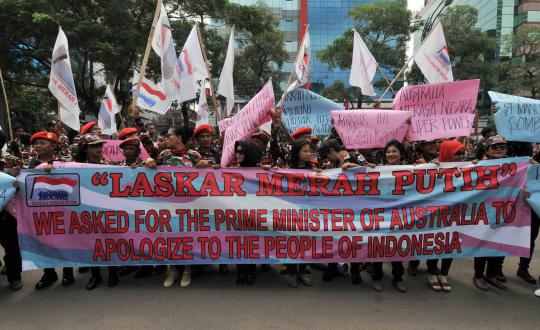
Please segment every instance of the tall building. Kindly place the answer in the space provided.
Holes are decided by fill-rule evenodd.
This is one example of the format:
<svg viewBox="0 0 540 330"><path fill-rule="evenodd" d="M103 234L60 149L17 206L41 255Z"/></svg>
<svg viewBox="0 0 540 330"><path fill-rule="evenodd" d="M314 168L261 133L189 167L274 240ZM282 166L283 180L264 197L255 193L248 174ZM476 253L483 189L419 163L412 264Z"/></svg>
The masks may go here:
<svg viewBox="0 0 540 330"><path fill-rule="evenodd" d="M286 80L289 76L307 25L309 25L309 30L311 41L312 69L312 90L318 92L324 88L331 85L337 80L342 80L348 86L350 70L344 70L336 68L331 70L317 58L317 52L323 50L346 31L354 26L353 22L348 14L351 9L359 5L371 3L375 0L262 0L263 3L269 7L275 18L279 20L281 29L284 33L286 49L290 58L283 64L282 71ZM255 5L261 0L230 0L233 2L245 5Z"/></svg>
<svg viewBox="0 0 540 330"><path fill-rule="evenodd" d="M504 46L504 40L513 35L514 31L524 26L533 25L540 25L540 0L452 0L450 7L458 5L470 5L478 10L478 21L476 26L489 35L496 38L497 46L497 52L496 56L500 58L508 57L512 55L512 51ZM417 18L424 20L429 19L435 12L440 10L442 0L428 0L423 10L419 12Z"/></svg>

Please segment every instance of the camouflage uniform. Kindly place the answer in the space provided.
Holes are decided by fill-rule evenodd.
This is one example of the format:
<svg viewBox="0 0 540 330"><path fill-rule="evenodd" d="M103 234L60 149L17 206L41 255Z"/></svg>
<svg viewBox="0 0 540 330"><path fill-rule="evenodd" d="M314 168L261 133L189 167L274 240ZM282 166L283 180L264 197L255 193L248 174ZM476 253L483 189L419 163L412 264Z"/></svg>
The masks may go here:
<svg viewBox="0 0 540 330"><path fill-rule="evenodd" d="M198 161L202 159L201 155L195 151L186 149L177 151L169 149L166 149L159 154L158 159L160 165L165 166L178 166L193 167Z"/></svg>

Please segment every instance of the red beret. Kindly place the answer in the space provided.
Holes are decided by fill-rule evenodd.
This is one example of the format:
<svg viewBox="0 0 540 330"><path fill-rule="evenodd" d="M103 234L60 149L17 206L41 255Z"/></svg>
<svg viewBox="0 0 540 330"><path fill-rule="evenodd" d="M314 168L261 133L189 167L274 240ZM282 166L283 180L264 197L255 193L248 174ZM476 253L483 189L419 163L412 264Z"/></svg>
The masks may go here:
<svg viewBox="0 0 540 330"><path fill-rule="evenodd" d="M121 129L118 135L118 139L121 140L122 140L126 139L126 137L133 134L137 134L138 132L137 128L131 127Z"/></svg>
<svg viewBox="0 0 540 330"><path fill-rule="evenodd" d="M83 135L88 133L92 127L96 125L96 122L89 122L82 127L80 131L80 135Z"/></svg>
<svg viewBox="0 0 540 330"><path fill-rule="evenodd" d="M58 143L58 141L56 133L52 132L45 131L41 131L32 135L30 139L30 143L33 144L35 140L40 139L42 139Z"/></svg>
<svg viewBox="0 0 540 330"><path fill-rule="evenodd" d="M130 145L128 144L134 145L138 147L140 147L140 142L139 138L135 137L131 137L131 138L124 139L119 145L120 148L122 148L126 145Z"/></svg>
<svg viewBox="0 0 540 330"><path fill-rule="evenodd" d="M212 133L213 131L213 130L211 126L207 124L202 124L204 125L199 125L194 131L194 137L196 137L200 134L205 133Z"/></svg>
<svg viewBox="0 0 540 330"><path fill-rule="evenodd" d="M303 128L298 128L292 135L293 138L296 138L301 135L307 134L311 135L312 133L312 129L308 127L301 127Z"/></svg>
<svg viewBox="0 0 540 330"><path fill-rule="evenodd" d="M252 140L254 138L258 138L262 140L265 145L270 141L270 136L267 134L263 132L260 131L255 133L251 136Z"/></svg>

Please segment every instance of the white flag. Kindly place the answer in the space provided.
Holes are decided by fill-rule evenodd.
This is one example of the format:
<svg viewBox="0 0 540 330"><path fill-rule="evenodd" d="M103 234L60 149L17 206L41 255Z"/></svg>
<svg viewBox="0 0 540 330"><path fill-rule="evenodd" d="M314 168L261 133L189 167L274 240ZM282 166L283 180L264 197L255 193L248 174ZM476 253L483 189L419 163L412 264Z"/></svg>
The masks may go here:
<svg viewBox="0 0 540 330"><path fill-rule="evenodd" d="M62 29L60 28L54 47L52 56L50 78L48 88L58 101L60 110L60 119L65 124L76 131L80 131L80 123L79 118L80 110L77 99L76 90L71 68L67 38Z"/></svg>
<svg viewBox="0 0 540 330"><path fill-rule="evenodd" d="M377 62L356 30L354 30L354 41L350 79L350 85L360 87L362 94L368 96L374 96L375 92L372 83L374 77L377 69Z"/></svg>
<svg viewBox="0 0 540 330"><path fill-rule="evenodd" d="M234 28L232 28L229 40L227 53L223 68L220 76L220 80L218 88L217 93L225 97L227 106L226 108L227 112L227 116L230 114L234 106L234 89L233 80L234 58Z"/></svg>
<svg viewBox="0 0 540 330"><path fill-rule="evenodd" d="M172 100L167 97L163 89L151 81L145 78L143 78L137 101L137 106L147 110L161 114L165 114L169 109L171 105ZM133 95L136 91L136 86L138 81L138 77L136 74L133 79L132 90Z"/></svg>
<svg viewBox="0 0 540 330"><path fill-rule="evenodd" d="M152 47L156 53L161 59L162 83L163 88L167 96L172 99L176 98L180 93L181 83L180 72L177 68L177 57L173 38L170 27L170 23L165 8L162 3L159 19L154 32L152 42Z"/></svg>
<svg viewBox="0 0 540 330"><path fill-rule="evenodd" d="M111 135L117 132L115 114L120 112L120 107L116 100L112 91L108 84L103 97L101 101L101 105L98 116L98 124L103 134L107 135Z"/></svg>
<svg viewBox="0 0 540 330"><path fill-rule="evenodd" d="M208 107L206 93L206 89L203 87L200 92L199 99L197 114L196 127L201 126L199 125L207 124L209 123L208 114Z"/></svg>
<svg viewBox="0 0 540 330"><path fill-rule="evenodd" d="M192 29L178 58L178 70L180 71L181 81L181 85L180 96L177 98L179 103L193 99L197 97L196 92L200 87L198 82L210 78L204 59L200 45L198 34L198 27L196 24Z"/></svg>
<svg viewBox="0 0 540 330"><path fill-rule="evenodd" d="M289 91L295 89L295 88L304 86L307 89L309 89L311 82L311 45L309 31L306 29L304 37L298 53L296 62L294 66L294 72L296 76L295 81L290 85L288 89Z"/></svg>
<svg viewBox="0 0 540 330"><path fill-rule="evenodd" d="M438 20L430 33L419 48L414 55L414 60L430 84L431 83L453 82L453 78L450 59L441 22Z"/></svg>

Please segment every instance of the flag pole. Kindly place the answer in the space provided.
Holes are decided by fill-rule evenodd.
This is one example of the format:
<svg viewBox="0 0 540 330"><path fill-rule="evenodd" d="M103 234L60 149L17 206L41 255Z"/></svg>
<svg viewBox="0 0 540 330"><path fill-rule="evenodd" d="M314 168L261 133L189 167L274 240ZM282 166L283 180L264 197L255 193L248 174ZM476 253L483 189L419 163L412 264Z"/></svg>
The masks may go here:
<svg viewBox="0 0 540 330"><path fill-rule="evenodd" d="M140 91L140 87L144 78L147 65L152 45L153 37L155 30L160 14L162 4L162 0L158 0L155 12L153 21L147 43L144 55L139 74L138 81L136 88L135 94L133 97L132 103L131 105L136 107ZM131 116L136 117L138 115L129 113Z"/></svg>
<svg viewBox="0 0 540 330"><path fill-rule="evenodd" d="M2 73L1 68L0 71L0 79L3 93L7 116L8 121L8 125L10 140L13 140L13 136L11 119L10 115L9 104L6 91Z"/></svg>
<svg viewBox="0 0 540 330"><path fill-rule="evenodd" d="M306 33L305 32L302 41L298 50L295 62L293 63L293 67L289 76L285 91L282 96L278 104L278 107L282 107L282 104L287 96L289 92L289 86L291 82L292 77L295 70L295 66L298 61L300 52L303 47L304 46ZM308 32L309 24L306 25L306 30L304 31Z"/></svg>
<svg viewBox="0 0 540 330"><path fill-rule="evenodd" d="M201 49L203 57L209 77L209 82L212 102L215 109L216 115L216 119L218 122L222 119L221 118L220 110L218 106L216 95L215 95L212 83L212 76L210 70L209 63L207 58L205 49L204 44L202 40L202 36L200 30L198 22L196 22L196 26L199 42ZM201 92L205 92L205 86L202 86L201 91Z"/></svg>
<svg viewBox="0 0 540 330"><path fill-rule="evenodd" d="M404 66L401 69L396 75L394 79L391 81L389 85L378 100L380 102L389 90L391 87L408 66L413 57L411 56Z"/></svg>
<svg viewBox="0 0 540 330"><path fill-rule="evenodd" d="M390 88L395 95L396 93L389 81L382 70L379 64L377 62L377 67L385 81L386 81L387 84Z"/></svg>

